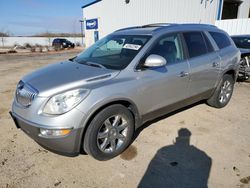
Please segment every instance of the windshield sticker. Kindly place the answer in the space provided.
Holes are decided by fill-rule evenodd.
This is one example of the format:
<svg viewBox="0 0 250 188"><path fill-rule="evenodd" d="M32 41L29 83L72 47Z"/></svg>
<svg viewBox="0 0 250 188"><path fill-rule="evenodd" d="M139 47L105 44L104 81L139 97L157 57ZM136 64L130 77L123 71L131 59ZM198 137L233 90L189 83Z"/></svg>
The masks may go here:
<svg viewBox="0 0 250 188"><path fill-rule="evenodd" d="M123 47L123 48L128 49L135 50L139 50L141 47L141 45L131 44L125 44Z"/></svg>

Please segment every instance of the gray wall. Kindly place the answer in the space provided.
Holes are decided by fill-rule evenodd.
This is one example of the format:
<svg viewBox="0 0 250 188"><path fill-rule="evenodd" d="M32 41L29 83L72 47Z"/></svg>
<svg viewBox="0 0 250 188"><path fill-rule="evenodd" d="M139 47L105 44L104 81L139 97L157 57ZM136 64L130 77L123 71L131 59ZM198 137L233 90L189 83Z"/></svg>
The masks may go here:
<svg viewBox="0 0 250 188"><path fill-rule="evenodd" d="M53 37L49 38L45 37L0 37L0 47L4 47L2 46L9 47L14 46L16 44L21 45L25 45L23 44L29 43L31 45L35 45L37 44L45 46L48 45L48 46L52 45L52 42L54 38L59 38L57 37ZM77 43L78 41L81 45L82 43L82 38L80 37L58 37L61 38L65 38L72 42Z"/></svg>
<svg viewBox="0 0 250 188"><path fill-rule="evenodd" d="M241 19L235 19L223 20L219 20L215 22L215 25L219 28L226 31L229 35L235 35L246 34L250 34L250 18L243 18Z"/></svg>
<svg viewBox="0 0 250 188"><path fill-rule="evenodd" d="M126 27L142 25L152 23L199 23L214 24L218 16L220 17L219 12L219 7L220 1L222 2L222 5L225 0L130 0L130 4L126 4L124 0L102 0L102 1L87 7L83 9L83 19L89 19L98 18L99 26L99 34L100 38L118 29ZM238 14L238 18L248 18L250 4L250 0L241 0L242 4L240 5ZM94 43L94 30L85 30L85 41L86 47Z"/></svg>
<svg viewBox="0 0 250 188"><path fill-rule="evenodd" d="M157 23L161 22L168 23L208 23L213 24L217 16L217 11L219 4L219 0L152 0L130 0L130 4L126 4L124 0L102 0L102 1L90 6L83 9L83 17L87 19L98 18L99 26L100 38L112 32L117 29L130 26L140 25L152 23ZM86 45L93 43L93 31L86 31Z"/></svg>

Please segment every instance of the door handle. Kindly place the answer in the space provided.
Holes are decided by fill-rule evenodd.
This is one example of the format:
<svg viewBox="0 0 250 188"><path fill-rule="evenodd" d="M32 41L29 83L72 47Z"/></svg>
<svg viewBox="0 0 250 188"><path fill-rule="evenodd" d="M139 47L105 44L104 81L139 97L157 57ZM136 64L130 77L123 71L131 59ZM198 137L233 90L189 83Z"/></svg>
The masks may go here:
<svg viewBox="0 0 250 188"><path fill-rule="evenodd" d="M212 65L212 67L218 67L219 65L219 63L215 62L213 62Z"/></svg>
<svg viewBox="0 0 250 188"><path fill-rule="evenodd" d="M184 71L180 72L179 76L180 74L180 77L185 77L189 75L189 73Z"/></svg>

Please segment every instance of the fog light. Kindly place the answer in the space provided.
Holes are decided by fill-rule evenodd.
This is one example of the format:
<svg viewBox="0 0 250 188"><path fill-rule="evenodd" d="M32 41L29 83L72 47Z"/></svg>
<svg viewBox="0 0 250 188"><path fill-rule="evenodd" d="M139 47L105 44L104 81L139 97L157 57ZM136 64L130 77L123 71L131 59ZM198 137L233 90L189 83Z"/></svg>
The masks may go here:
<svg viewBox="0 0 250 188"><path fill-rule="evenodd" d="M64 136L70 133L71 131L71 129L45 129L41 128L40 131L40 135L43 136Z"/></svg>

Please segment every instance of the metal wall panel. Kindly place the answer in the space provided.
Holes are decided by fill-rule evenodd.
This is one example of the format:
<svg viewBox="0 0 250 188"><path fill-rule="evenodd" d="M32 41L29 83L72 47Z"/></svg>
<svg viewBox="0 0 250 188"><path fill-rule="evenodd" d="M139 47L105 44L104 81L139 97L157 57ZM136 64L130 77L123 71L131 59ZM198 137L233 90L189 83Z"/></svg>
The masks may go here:
<svg viewBox="0 0 250 188"><path fill-rule="evenodd" d="M99 18L99 26L100 38L120 28L139 25L154 23L203 23L214 24L218 13L219 0L130 0L130 4L126 4L124 0L102 0L102 1L90 6L83 9L83 15L85 19ZM93 31L86 31L86 42L87 46L91 43L93 43Z"/></svg>
<svg viewBox="0 0 250 188"><path fill-rule="evenodd" d="M221 29L225 30L229 35L249 34L250 34L250 18L246 18L244 19L237 19L223 20L219 20L215 22L215 25Z"/></svg>

